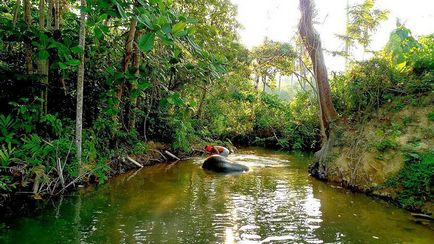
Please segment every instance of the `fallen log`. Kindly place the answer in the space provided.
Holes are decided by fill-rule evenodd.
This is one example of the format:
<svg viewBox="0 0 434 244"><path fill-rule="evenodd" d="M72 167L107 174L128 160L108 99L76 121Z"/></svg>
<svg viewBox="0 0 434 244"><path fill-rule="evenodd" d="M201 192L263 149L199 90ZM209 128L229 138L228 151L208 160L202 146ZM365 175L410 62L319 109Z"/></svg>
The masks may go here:
<svg viewBox="0 0 434 244"><path fill-rule="evenodd" d="M131 162L141 168L143 168L143 165L142 165L130 157L128 155L126 158Z"/></svg>
<svg viewBox="0 0 434 244"><path fill-rule="evenodd" d="M166 150L165 149L165 153L171 157L179 161L180 160L182 160L170 152Z"/></svg>
<svg viewBox="0 0 434 244"><path fill-rule="evenodd" d="M434 217L433 217L429 215L417 213L411 213L412 216L416 218L429 220L434 221Z"/></svg>

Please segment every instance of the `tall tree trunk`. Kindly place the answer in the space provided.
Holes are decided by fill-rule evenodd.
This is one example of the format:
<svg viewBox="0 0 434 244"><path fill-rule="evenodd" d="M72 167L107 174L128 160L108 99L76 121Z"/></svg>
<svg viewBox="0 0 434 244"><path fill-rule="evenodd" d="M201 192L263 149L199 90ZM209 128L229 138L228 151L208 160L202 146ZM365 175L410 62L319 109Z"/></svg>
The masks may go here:
<svg viewBox="0 0 434 244"><path fill-rule="evenodd" d="M25 56L26 70L28 75L33 74L33 72L32 47L31 41L30 39L26 41L25 45L25 49L26 57ZM29 31L31 31L32 24L31 7L31 1L29 0L24 0L24 19L27 25L28 32Z"/></svg>
<svg viewBox="0 0 434 244"><path fill-rule="evenodd" d="M84 83L85 61L85 46L86 24L86 19L85 12L81 8L80 13L80 23L79 42L79 46L83 51L80 55L80 64L78 68L77 81L77 93L76 116L76 135L75 137L77 153L76 156L79 163L79 171L83 170L81 166L82 150L82 129L83 125L82 121L83 115L83 97ZM81 0L81 7L83 8L86 7L86 0Z"/></svg>
<svg viewBox="0 0 434 244"><path fill-rule="evenodd" d="M279 74L278 88L279 94L281 91L281 80L282 76L283 75Z"/></svg>
<svg viewBox="0 0 434 244"><path fill-rule="evenodd" d="M137 22L136 20L131 20L130 27L130 28L125 46L125 51L121 66L121 68L120 72L124 73L128 68L132 56L134 39L135 38ZM115 108L119 110L120 112L121 106L121 101L124 89L125 83L126 82L122 81L121 84L118 85L116 89L116 96L117 100L115 106ZM118 115L113 118L117 121L119 121Z"/></svg>
<svg viewBox="0 0 434 244"><path fill-rule="evenodd" d="M16 3L16 4L13 17L13 26L15 29L18 19L19 10L21 5L21 0L17 0Z"/></svg>
<svg viewBox="0 0 434 244"><path fill-rule="evenodd" d="M42 96L41 98L43 99L41 111L46 114L48 113L48 88L49 80L48 75L49 67L49 63L48 59L44 59L46 60L38 60L37 65L38 63L38 74L41 75L41 83L43 84L44 88L42 92ZM45 28L45 0L40 0L39 5L39 26L40 30L44 30Z"/></svg>
<svg viewBox="0 0 434 244"><path fill-rule="evenodd" d="M263 92L265 92L266 88L266 76L264 76L266 75L262 76L263 88Z"/></svg>
<svg viewBox="0 0 434 244"><path fill-rule="evenodd" d="M131 97L130 101L129 122L129 129L130 131L134 129L135 129L136 121L136 113L135 111L137 107L137 99L138 99L136 94L133 94L135 90L137 90L138 86L137 82L138 82L140 71L141 55L140 50L138 46L138 41L141 35L141 33L138 29L136 32L135 39L133 46L134 46L133 59L133 65L136 78L134 82L131 83L131 93L133 93L129 96Z"/></svg>
<svg viewBox="0 0 434 244"><path fill-rule="evenodd" d="M55 7L54 0L46 0L48 1L47 18L47 30L51 31L53 26L53 16L55 16Z"/></svg>
<svg viewBox="0 0 434 244"><path fill-rule="evenodd" d="M260 77L257 75L256 74L255 81L255 89L258 90L259 88L259 83Z"/></svg>
<svg viewBox="0 0 434 244"><path fill-rule="evenodd" d="M45 0L40 0L39 3L39 27L42 29L46 28L45 27Z"/></svg>
<svg viewBox="0 0 434 244"><path fill-rule="evenodd" d="M200 99L198 109L196 115L196 116L199 120L201 117L202 112L205 99L206 99L207 91L206 86L203 87L202 95Z"/></svg>
<svg viewBox="0 0 434 244"><path fill-rule="evenodd" d="M60 26L60 0L54 0L55 2L55 11L54 22L55 26L54 28L55 30L59 30Z"/></svg>
<svg viewBox="0 0 434 244"><path fill-rule="evenodd" d="M333 145L333 137L334 133L331 129L331 125L337 118L337 113L333 105L330 90L327 71L324 60L320 37L314 28L312 21L314 10L313 0L299 0L300 3L301 17L298 28L305 47L308 52L312 62L314 74L317 86L320 108L320 115L321 125L325 132L322 136L322 145L321 150L316 153L316 161L310 168L310 173L321 179L327 179L327 166L326 159Z"/></svg>

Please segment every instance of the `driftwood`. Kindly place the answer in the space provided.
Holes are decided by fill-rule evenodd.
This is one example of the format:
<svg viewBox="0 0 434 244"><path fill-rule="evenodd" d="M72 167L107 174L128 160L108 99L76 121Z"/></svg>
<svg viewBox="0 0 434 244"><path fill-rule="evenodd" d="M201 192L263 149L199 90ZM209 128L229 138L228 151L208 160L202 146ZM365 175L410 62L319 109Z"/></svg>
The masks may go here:
<svg viewBox="0 0 434 244"><path fill-rule="evenodd" d="M412 216L419 219L424 219L434 221L434 217L429 215L417 213L411 213Z"/></svg>
<svg viewBox="0 0 434 244"><path fill-rule="evenodd" d="M143 165L142 165L130 157L128 155L126 158L131 162L141 168L143 168Z"/></svg>
<svg viewBox="0 0 434 244"><path fill-rule="evenodd" d="M166 150L165 149L165 153L171 157L179 161L180 160L182 160L170 152Z"/></svg>
<svg viewBox="0 0 434 244"><path fill-rule="evenodd" d="M59 177L62 187L66 186L65 185L65 183L63 175L63 169L61 163L60 158L57 158L57 169Z"/></svg>
<svg viewBox="0 0 434 244"><path fill-rule="evenodd" d="M151 149L151 151L153 151L159 153L164 159L165 160L167 161L167 158L163 155L165 154L163 154L158 150Z"/></svg>

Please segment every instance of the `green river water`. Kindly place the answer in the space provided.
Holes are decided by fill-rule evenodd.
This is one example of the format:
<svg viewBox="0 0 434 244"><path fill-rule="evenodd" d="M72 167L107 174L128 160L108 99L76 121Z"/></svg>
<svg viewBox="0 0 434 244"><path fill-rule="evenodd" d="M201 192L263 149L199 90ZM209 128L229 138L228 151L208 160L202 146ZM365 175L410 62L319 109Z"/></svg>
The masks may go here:
<svg viewBox="0 0 434 244"><path fill-rule="evenodd" d="M307 172L307 166L311 158L305 155L294 155L261 149L242 149L238 154L230 155L230 160L250 166L251 170L247 173L236 175L223 175L204 171L201 167L202 159L184 161L169 167L165 165L157 165L119 176L112 179L106 184L82 189L74 195L57 200L53 205L29 215L8 219L0 219L0 243L215 243L434 243L434 231L412 221L408 212L382 201L334 187L310 177Z"/></svg>

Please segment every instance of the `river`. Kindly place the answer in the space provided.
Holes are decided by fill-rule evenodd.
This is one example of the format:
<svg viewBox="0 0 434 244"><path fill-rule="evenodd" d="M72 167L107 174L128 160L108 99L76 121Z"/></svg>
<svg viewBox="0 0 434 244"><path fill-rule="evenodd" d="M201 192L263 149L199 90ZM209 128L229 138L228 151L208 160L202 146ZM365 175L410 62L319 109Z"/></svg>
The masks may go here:
<svg viewBox="0 0 434 244"><path fill-rule="evenodd" d="M202 159L186 160L170 166L160 164L115 177L106 184L83 188L71 196L61 198L53 204L31 214L0 220L0 243L351 243L433 243L434 231L412 221L409 213L386 202L342 189L319 181L309 176L306 169L312 157L302 154L296 155L256 148L248 148L230 156L230 160L250 166L251 170L247 173L235 175L224 175L204 171L201 167Z"/></svg>

